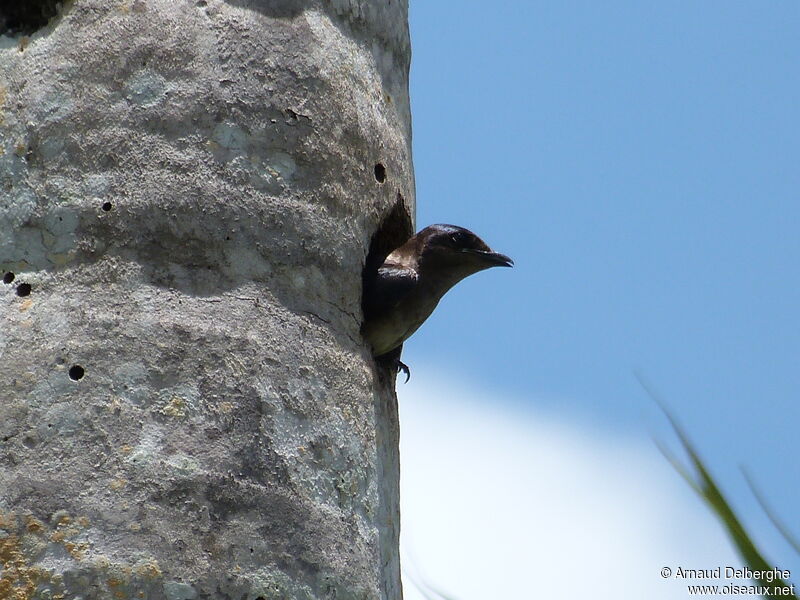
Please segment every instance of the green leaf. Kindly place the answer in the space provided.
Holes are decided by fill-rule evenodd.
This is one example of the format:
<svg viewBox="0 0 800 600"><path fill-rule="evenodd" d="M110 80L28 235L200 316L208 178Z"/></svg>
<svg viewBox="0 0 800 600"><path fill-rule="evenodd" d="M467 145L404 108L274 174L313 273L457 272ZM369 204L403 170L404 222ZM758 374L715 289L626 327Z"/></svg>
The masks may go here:
<svg viewBox="0 0 800 600"><path fill-rule="evenodd" d="M669 421L690 461L690 468L683 465L659 443L659 447L666 457L687 482L709 506L721 521L739 554L752 571L769 571L773 569L757 548L739 519L684 432L667 409L664 403L652 387L637 373L640 384L660 407ZM792 585L781 579L775 579L771 582L754 576L754 579L759 585L773 589L777 587L788 587ZM769 594L764 598L784 599L790 597L797 599L796 594L792 596Z"/></svg>

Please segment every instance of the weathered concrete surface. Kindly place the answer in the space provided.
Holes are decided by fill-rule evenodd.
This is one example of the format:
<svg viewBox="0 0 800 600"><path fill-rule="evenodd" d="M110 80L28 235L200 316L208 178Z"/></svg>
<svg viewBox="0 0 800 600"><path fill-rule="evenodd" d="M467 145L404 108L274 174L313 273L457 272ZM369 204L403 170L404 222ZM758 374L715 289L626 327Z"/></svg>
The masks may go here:
<svg viewBox="0 0 800 600"><path fill-rule="evenodd" d="M398 562L397 425L393 393L381 380L359 334L361 273L371 235L402 194L413 211L408 80L407 0L268 1L80 0L67 4L62 16L28 38L0 36L0 266L7 282L0 289L0 598L271 599L275 598L400 599Z"/></svg>

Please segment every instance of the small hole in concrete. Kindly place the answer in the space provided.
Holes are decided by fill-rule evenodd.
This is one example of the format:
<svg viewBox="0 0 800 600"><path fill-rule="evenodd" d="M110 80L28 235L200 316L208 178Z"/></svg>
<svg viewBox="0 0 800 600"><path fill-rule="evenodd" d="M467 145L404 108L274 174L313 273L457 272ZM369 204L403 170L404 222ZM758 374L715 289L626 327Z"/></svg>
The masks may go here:
<svg viewBox="0 0 800 600"><path fill-rule="evenodd" d="M30 436L25 436L22 441L22 443L25 447L30 449L36 447L37 443L36 439Z"/></svg>
<svg viewBox="0 0 800 600"><path fill-rule="evenodd" d="M83 367L79 365L73 365L69 370L69 376L73 381L77 381L83 378L85 374L85 371Z"/></svg>
<svg viewBox="0 0 800 600"><path fill-rule="evenodd" d="M377 163L374 168L375 179L379 183L384 183L386 179L386 170L383 164Z"/></svg>
<svg viewBox="0 0 800 600"><path fill-rule="evenodd" d="M5 284L9 284L13 282L16 275L12 272L6 272L3 277L3 283Z"/></svg>
<svg viewBox="0 0 800 600"><path fill-rule="evenodd" d="M101 207L103 211L108 212L112 209L112 203L110 202L104 202Z"/></svg>
<svg viewBox="0 0 800 600"><path fill-rule="evenodd" d="M26 283L22 283L17 286L16 290L16 294L21 297L29 296L32 288L30 284Z"/></svg>

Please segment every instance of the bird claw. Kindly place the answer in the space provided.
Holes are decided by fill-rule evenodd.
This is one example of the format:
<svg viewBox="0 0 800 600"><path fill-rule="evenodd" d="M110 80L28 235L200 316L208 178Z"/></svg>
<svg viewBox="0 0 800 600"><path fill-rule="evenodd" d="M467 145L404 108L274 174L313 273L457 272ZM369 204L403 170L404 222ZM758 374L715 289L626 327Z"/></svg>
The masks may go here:
<svg viewBox="0 0 800 600"><path fill-rule="evenodd" d="M396 363L397 373L403 372L406 376L405 383L407 383L410 379L410 370L408 366L404 363L397 358Z"/></svg>
<svg viewBox="0 0 800 600"><path fill-rule="evenodd" d="M387 375L393 372L397 374L402 372L406 375L405 382L406 383L410 380L410 370L408 366L400 360L400 358L402 351L402 345L401 345L391 351L375 358L377 362Z"/></svg>

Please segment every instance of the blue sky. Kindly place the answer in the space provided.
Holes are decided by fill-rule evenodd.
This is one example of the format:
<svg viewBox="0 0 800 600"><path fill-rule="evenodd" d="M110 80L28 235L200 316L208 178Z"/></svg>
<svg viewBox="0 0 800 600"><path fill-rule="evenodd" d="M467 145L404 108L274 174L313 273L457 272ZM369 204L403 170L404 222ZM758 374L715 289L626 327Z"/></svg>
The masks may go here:
<svg viewBox="0 0 800 600"><path fill-rule="evenodd" d="M745 465L788 526L800 536L798 441L800 385L800 168L800 3L784 1L622 2L486 2L429 0L411 2L412 64L411 86L418 228L437 221L469 227L494 248L515 258L516 268L491 270L468 279L447 295L431 319L405 344L404 359L412 368L412 383L399 387L400 401L420 409L406 416L403 433L412 439L425 414L424 388L451 381L474 393L478 407L529 424L532 437L543 418L578 436L589 431L611 445L633 440L631 453L652 451L652 437L674 442L666 422L632 375L638 368L662 394L771 560L800 574L800 559L774 531L745 485L738 467ZM678 494L683 483L668 469L661 469L664 485ZM439 395L426 401L451 407L453 399ZM405 461L404 476L415 466ZM706 510L698 499L697 516Z"/></svg>

